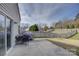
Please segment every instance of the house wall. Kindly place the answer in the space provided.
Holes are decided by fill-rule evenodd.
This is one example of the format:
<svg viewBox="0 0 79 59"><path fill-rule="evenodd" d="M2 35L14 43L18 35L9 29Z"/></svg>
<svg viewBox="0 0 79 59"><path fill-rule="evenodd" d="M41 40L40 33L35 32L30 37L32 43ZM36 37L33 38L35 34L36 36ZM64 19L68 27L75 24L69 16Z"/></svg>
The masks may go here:
<svg viewBox="0 0 79 59"><path fill-rule="evenodd" d="M18 23L16 23L12 22L12 27L11 31L12 29L11 41L12 45L11 43L12 47L15 45L15 37L18 33Z"/></svg>

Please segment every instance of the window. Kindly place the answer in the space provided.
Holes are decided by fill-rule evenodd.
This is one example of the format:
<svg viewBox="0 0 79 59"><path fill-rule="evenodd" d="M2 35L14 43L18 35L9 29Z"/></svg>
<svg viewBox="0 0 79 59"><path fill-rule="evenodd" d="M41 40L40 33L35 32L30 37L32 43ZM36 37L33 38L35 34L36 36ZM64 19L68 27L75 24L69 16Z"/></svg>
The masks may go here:
<svg viewBox="0 0 79 59"><path fill-rule="evenodd" d="M5 53L5 17L1 15L0 16L0 55L4 55Z"/></svg>

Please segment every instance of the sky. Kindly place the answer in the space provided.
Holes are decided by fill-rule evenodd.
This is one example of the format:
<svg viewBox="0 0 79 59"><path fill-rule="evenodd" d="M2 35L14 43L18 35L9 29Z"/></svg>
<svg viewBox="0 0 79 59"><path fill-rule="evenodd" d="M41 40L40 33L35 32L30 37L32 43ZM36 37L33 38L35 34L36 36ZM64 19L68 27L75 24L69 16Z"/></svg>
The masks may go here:
<svg viewBox="0 0 79 59"><path fill-rule="evenodd" d="M72 19L76 18L75 17L79 12L79 4L77 3L69 3L71 4L65 3L25 3L21 4L20 2L19 7L19 8L21 16L21 23L30 24L30 25L35 24L47 24L49 26L54 23L62 20Z"/></svg>

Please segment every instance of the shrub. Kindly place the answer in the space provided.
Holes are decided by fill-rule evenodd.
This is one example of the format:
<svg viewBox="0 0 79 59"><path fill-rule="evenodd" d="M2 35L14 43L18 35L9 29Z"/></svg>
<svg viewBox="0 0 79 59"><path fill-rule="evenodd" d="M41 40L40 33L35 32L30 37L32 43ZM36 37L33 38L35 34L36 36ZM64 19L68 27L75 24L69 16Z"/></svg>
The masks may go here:
<svg viewBox="0 0 79 59"><path fill-rule="evenodd" d="M33 24L35 25L30 26L29 31L38 31L39 30L37 24Z"/></svg>

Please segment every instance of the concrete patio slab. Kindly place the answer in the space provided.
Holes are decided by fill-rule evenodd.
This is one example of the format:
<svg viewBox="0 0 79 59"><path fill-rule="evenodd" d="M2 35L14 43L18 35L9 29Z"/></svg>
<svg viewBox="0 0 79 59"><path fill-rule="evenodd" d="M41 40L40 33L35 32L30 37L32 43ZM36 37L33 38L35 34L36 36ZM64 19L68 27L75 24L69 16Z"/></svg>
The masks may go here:
<svg viewBox="0 0 79 59"><path fill-rule="evenodd" d="M50 42L46 40L35 40L28 43L30 44L27 45L17 45L13 48L11 52L6 55L9 56L75 56L75 54L73 54L73 53L66 50L60 47L55 45L56 44L53 44Z"/></svg>

